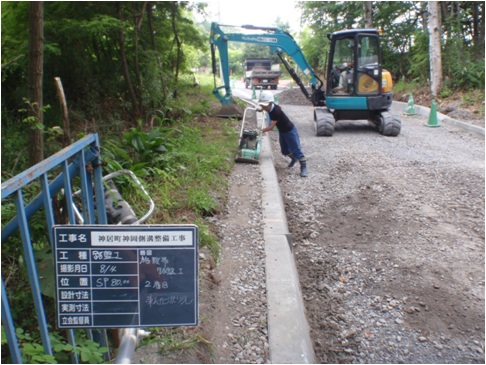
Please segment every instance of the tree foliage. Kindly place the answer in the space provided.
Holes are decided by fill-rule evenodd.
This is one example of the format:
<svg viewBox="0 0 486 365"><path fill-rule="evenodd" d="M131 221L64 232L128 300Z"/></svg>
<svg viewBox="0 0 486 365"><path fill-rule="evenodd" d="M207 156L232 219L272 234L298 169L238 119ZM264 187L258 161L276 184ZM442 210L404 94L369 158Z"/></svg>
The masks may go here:
<svg viewBox="0 0 486 365"><path fill-rule="evenodd" d="M192 13L202 6L192 7L189 2L162 1L148 2L107 2L90 1L86 2L44 2L44 98L46 104L56 104L54 77L60 77L68 100L72 109L78 112L72 120L83 124L86 120L100 120L110 113L115 117L129 117L133 126L137 118L144 118L158 108L166 106L177 96L178 84L180 75L191 72L191 68L197 66L196 51L207 49L207 35L202 33L194 24ZM27 83L28 7L26 2L2 2L2 108L14 114L26 92ZM2 114L2 127L5 121Z"/></svg>
<svg viewBox="0 0 486 365"><path fill-rule="evenodd" d="M118 131L122 128L138 126L138 120L148 121L159 112L166 113L181 96L180 84L181 78L191 76L194 69L203 69L211 66L208 37L211 19L195 24L195 13L204 13L205 4L173 1L127 2L94 1L80 2L54 2L44 2L44 61L43 90L45 131L54 125L59 125L60 115L54 79L60 77L71 114L70 119L73 131ZM299 3L303 15L301 31L297 39L311 65L319 73L324 70L329 44L327 34L341 29L364 27L372 21L373 27L382 29L382 48L384 67L390 70L395 79L427 84L429 79L428 16L427 1L390 2L386 1L308 1ZM442 23L442 50L444 87L451 89L484 88L484 2L464 1L444 1L440 3ZM19 111L25 108L25 100L28 96L29 2L1 2L2 12L2 129L10 128L22 129L27 134L27 125L18 122L29 117ZM266 47L232 42L229 46L231 68L236 75L242 74L242 62L248 57L271 57L274 63L280 62ZM289 31L289 24L277 17L273 25Z"/></svg>
<svg viewBox="0 0 486 365"><path fill-rule="evenodd" d="M427 25L428 21L427 1L405 1L401 2L373 1L371 5L372 11L373 27L382 30L381 41L384 66L391 71L395 79L412 80L425 84L429 82L429 55ZM462 1L444 1L438 3L441 8L442 30L442 52L445 86L452 88L484 88L484 2ZM319 1L317 2L299 2L304 20L308 26L309 31L304 33L302 38L303 50L312 65L318 69L324 62L329 46L326 35L338 30L365 27L365 2L351 1Z"/></svg>

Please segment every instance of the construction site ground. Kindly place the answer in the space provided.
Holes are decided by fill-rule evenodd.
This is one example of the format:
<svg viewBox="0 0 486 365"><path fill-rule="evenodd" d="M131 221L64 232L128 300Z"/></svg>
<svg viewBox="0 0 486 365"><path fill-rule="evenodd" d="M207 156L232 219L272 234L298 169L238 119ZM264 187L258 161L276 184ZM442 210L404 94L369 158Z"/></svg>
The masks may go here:
<svg viewBox="0 0 486 365"><path fill-rule="evenodd" d="M309 326L317 363L484 363L484 192L484 135L468 131L458 126L446 124L433 128L427 126L428 116L402 116L402 131L398 137L383 137L364 121L339 121L332 138L315 137L312 108L296 89L278 93L279 103L297 126L308 162L310 176L301 179L297 167L287 168L288 160L280 155L276 131L268 134L273 146L274 164L283 198ZM270 363L271 359L268 337L262 213L261 175L259 165L236 164L230 177L226 214L209 219L218 227L222 248L222 258L217 264L201 251L200 313L201 325L181 331L188 338L198 336L200 341L187 348L164 352L165 346L157 342L137 350L134 363Z"/></svg>

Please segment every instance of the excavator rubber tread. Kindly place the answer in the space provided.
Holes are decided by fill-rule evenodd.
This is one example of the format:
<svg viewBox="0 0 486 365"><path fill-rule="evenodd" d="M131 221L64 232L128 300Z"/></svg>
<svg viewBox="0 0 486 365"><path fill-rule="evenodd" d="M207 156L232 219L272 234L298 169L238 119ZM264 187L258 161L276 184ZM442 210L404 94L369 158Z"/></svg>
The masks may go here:
<svg viewBox="0 0 486 365"><path fill-rule="evenodd" d="M328 136L328 137L332 136L334 131L335 125L335 120L333 114L329 110L322 108L316 108L314 114L316 132L316 136Z"/></svg>
<svg viewBox="0 0 486 365"><path fill-rule="evenodd" d="M383 111L385 112L381 112L381 122L379 125L379 131L382 135L387 136L398 136L401 130L401 120L392 113L387 111Z"/></svg>

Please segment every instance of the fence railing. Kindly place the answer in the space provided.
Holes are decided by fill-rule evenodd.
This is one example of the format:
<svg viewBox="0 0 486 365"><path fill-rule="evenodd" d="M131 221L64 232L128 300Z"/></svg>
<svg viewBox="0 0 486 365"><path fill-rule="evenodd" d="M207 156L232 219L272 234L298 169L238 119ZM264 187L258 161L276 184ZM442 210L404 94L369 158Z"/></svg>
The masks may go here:
<svg viewBox="0 0 486 365"><path fill-rule="evenodd" d="M11 236L19 232L22 244L22 256L26 267L42 344L45 354L53 355L53 347L49 334L50 328L45 315L53 308L46 308L41 290L36 264L36 254L33 246L31 218L39 211L44 211L48 229L51 248L54 248L52 228L55 224L94 224L107 224L107 215L104 200L103 178L100 157L100 146L97 134L91 134L2 184L2 204L14 204L16 215L11 221L2 226L2 249ZM1 312L2 322L7 339L12 363L24 363L16 331L16 325L11 309L11 303L8 298L9 286L2 275L2 285ZM107 346L106 331L88 331L88 338L96 340L103 346ZM30 194L23 194L33 183L40 187L40 193L31 199L25 198ZM53 198L62 192L65 201L60 208L53 207ZM68 330L69 343L75 345L75 330ZM75 355L72 362L80 362ZM75 202L75 197L80 200Z"/></svg>

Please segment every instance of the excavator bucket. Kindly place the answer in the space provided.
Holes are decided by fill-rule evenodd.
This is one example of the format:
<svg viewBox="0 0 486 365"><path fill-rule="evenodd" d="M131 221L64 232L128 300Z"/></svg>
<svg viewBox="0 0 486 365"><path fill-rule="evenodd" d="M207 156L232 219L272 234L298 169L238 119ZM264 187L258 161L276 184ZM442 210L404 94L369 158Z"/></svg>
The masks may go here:
<svg viewBox="0 0 486 365"><path fill-rule="evenodd" d="M241 108L236 104L233 104L229 105L222 105L222 106L217 115L218 117L225 118L235 118L239 120L241 120L243 114Z"/></svg>
<svg viewBox="0 0 486 365"><path fill-rule="evenodd" d="M235 118L239 120L243 119L243 111L241 107L239 107L232 97L233 96L227 94L222 96L219 91L225 87L214 88L213 93L218 99L221 103L221 108L217 114L218 117L225 118Z"/></svg>

